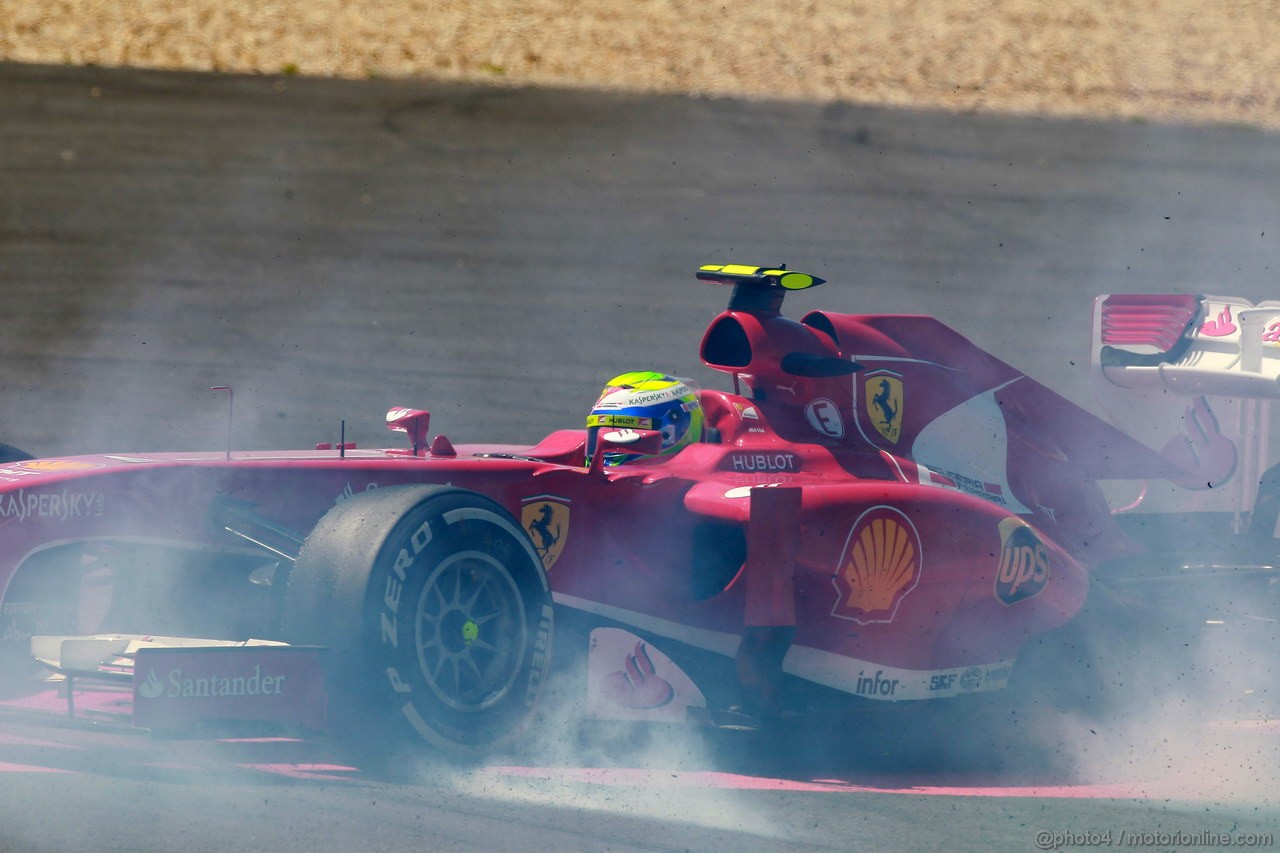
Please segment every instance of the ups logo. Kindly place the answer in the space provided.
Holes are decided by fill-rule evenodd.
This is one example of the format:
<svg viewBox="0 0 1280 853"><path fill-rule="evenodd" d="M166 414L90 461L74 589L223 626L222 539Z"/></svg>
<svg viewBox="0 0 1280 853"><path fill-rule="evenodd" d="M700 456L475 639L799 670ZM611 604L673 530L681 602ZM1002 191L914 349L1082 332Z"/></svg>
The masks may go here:
<svg viewBox="0 0 1280 853"><path fill-rule="evenodd" d="M1047 584L1050 576L1050 558L1048 550L1033 529L1025 522L1017 518L1005 518L998 526L1002 543L999 566L994 583L994 596L1006 606L1033 597L1041 592Z"/></svg>

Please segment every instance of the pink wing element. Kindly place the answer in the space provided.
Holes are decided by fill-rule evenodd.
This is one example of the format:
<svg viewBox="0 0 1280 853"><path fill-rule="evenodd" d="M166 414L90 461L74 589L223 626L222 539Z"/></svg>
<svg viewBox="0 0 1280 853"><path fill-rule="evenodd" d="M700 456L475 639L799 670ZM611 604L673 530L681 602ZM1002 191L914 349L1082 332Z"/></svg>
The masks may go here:
<svg viewBox="0 0 1280 853"><path fill-rule="evenodd" d="M671 684L657 674L644 642L637 642L634 653L625 658L623 670L609 673L603 681L605 693L610 700L621 706L634 709L648 709L660 707L668 703L674 698L675 692Z"/></svg>
<svg viewBox="0 0 1280 853"><path fill-rule="evenodd" d="M1231 306L1225 306L1215 320L1206 320L1202 325L1199 331L1199 335L1210 337L1221 337L1229 335L1237 331L1238 327L1232 320L1231 313Z"/></svg>
<svg viewBox="0 0 1280 853"><path fill-rule="evenodd" d="M1204 397L1198 397L1184 415L1186 434L1176 436L1167 443L1163 450L1164 455L1188 471L1188 476L1170 477L1171 481L1184 488L1201 490L1218 487L1230 479L1236 469L1237 453L1235 445L1220 432L1216 418Z"/></svg>
<svg viewBox="0 0 1280 853"><path fill-rule="evenodd" d="M1112 294L1103 301L1101 313L1101 343L1114 346L1147 345L1167 352L1175 346L1199 311L1200 303L1198 298L1190 295L1164 295Z"/></svg>

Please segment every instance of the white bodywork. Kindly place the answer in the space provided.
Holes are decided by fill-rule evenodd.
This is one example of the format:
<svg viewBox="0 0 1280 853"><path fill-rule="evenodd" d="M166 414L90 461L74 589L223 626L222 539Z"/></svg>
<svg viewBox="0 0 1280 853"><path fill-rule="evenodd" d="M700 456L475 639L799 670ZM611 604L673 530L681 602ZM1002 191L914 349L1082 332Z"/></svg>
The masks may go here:
<svg viewBox="0 0 1280 853"><path fill-rule="evenodd" d="M1237 513L1237 531L1256 498L1259 477L1276 461L1268 436L1272 405L1280 398L1280 302L1253 303L1236 296L1147 296L1118 294L1099 296L1094 303L1091 390L1100 408L1117 427L1184 467L1188 473L1172 483L1150 483L1130 493L1131 509L1139 511L1212 511Z"/></svg>
<svg viewBox="0 0 1280 853"><path fill-rule="evenodd" d="M105 634L88 636L36 636L31 639L31 655L37 662L63 675L99 677L109 679L132 680L135 656L141 648L239 648L259 646L286 646L286 643L254 639L236 641L126 634Z"/></svg>

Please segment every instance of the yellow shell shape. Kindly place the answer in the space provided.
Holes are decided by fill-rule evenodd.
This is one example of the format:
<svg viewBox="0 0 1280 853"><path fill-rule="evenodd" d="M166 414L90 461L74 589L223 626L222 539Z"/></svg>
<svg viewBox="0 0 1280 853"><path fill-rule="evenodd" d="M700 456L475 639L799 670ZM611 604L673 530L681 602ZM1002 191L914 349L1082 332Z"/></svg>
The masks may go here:
<svg viewBox="0 0 1280 853"><path fill-rule="evenodd" d="M864 527L850 551L850 558L842 573L851 590L844 606L868 612L891 609L896 595L913 580L918 569L916 549L911 535L903 526L890 518L876 518Z"/></svg>

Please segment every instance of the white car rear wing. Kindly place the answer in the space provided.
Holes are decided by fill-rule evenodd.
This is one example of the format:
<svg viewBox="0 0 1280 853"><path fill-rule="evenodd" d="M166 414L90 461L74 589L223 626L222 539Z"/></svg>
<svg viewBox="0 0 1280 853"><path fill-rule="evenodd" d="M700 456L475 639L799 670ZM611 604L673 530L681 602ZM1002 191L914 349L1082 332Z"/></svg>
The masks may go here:
<svg viewBox="0 0 1280 853"><path fill-rule="evenodd" d="M1177 394L1280 400L1280 302L1265 302L1256 306L1238 297L1204 296L1107 295L1097 298L1094 309L1094 366L1111 384L1128 388L1157 388Z"/></svg>
<svg viewBox="0 0 1280 853"><path fill-rule="evenodd" d="M1253 507L1260 475L1274 463L1268 437L1271 404L1280 399L1280 302L1252 303L1240 297L1172 295L1112 294L1099 296L1094 303L1091 387L1096 402L1113 424L1182 466L1187 472L1150 508L1187 511L1234 511L1239 519Z"/></svg>

